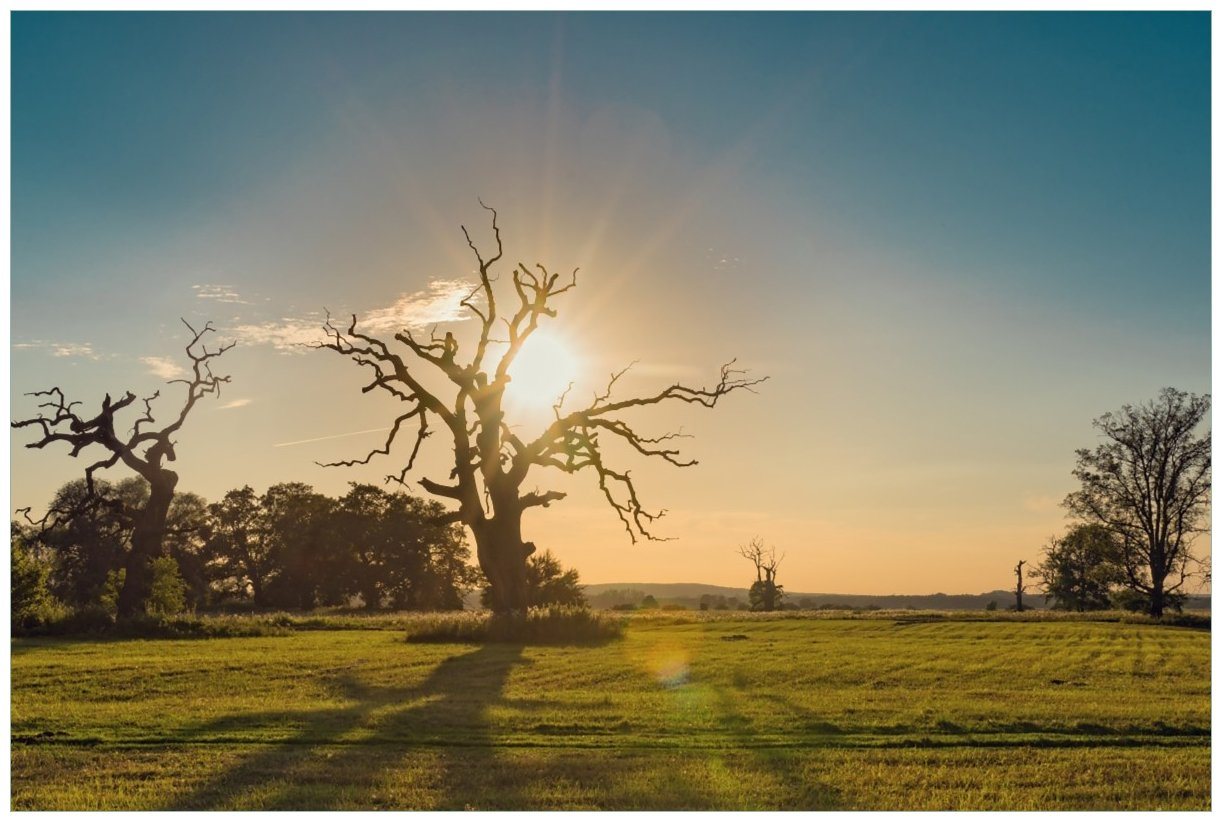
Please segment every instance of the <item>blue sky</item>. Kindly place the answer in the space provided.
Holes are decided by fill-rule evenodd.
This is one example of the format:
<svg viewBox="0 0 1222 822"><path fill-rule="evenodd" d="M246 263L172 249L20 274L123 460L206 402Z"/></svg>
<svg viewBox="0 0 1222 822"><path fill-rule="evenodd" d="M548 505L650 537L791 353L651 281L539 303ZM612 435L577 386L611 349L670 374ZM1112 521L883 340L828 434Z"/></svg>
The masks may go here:
<svg viewBox="0 0 1222 822"><path fill-rule="evenodd" d="M321 308L373 311L465 275L458 223L479 224L478 195L498 205L522 254L590 272L565 332L597 362L651 361L706 370L735 353L775 376L766 399L710 417L693 448L707 465L700 476L657 474L657 491L676 513L680 542L626 555L618 546L614 516L577 497L555 529L589 528L570 558L592 580L683 578L693 556L720 556L759 529L792 544L795 589L984 589L1061 524L1073 448L1091 443L1090 418L1168 386L1209 391L1210 159L1209 15L1202 13L1146 14L88 14L14 13L12 28L12 387L15 414L23 391L62 381L83 397L151 382L149 358L177 356L177 316L208 317L243 342L232 356L239 406L197 421L208 447L191 454L184 430L183 486L214 498L233 485L303 479L331 492L357 476L315 473L314 455L262 450L285 436L328 435L378 426L385 408L361 405L345 365L277 351L264 331L311 320ZM80 469L69 458L13 450L13 504L37 504ZM868 584L850 575L863 554L898 570ZM732 582L736 562L717 558L707 582ZM940 573L926 546L947 546ZM711 511L731 518L702 533ZM863 533L862 518L892 525ZM258 465L234 473L255 452Z"/></svg>

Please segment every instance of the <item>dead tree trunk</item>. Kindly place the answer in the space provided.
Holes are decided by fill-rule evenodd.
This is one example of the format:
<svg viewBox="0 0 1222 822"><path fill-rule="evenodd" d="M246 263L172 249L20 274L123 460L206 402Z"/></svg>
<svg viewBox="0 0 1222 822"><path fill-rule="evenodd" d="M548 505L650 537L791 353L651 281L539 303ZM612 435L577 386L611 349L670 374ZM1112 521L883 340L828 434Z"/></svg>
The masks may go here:
<svg viewBox="0 0 1222 822"><path fill-rule="evenodd" d="M131 540L131 546L125 564L124 582L117 601L117 612L119 617L126 618L141 612L151 590L153 579L152 561L164 555L163 542L169 508L172 501L178 476L169 470L162 470L154 482L150 484L150 496L148 501L135 517Z"/></svg>
<svg viewBox="0 0 1222 822"><path fill-rule="evenodd" d="M555 419L536 440L525 442L504 419L502 401L515 359L542 319L556 316L550 301L576 287L576 270L567 284L540 265L518 264L511 277L516 302L507 316L500 316L491 268L504 254L495 210L491 211L496 252L485 259L464 227L463 232L478 263L479 281L460 304L481 322L467 362L458 361L459 342L452 332L418 340L408 328L394 335L394 341L407 349L407 357L385 341L358 330L355 314L345 331L326 321L327 341L317 344L347 356L373 373L365 392L380 388L405 404L384 444L361 459L337 461L330 466L367 465L375 455L388 455L404 423L418 425L414 444L402 470L386 479L404 484L433 421L440 421L452 440L454 461L448 482L420 479L427 492L452 501L459 506L438 521L465 524L474 535L480 566L488 580L495 611L523 613L529 605L527 560L535 548L522 537L522 514L531 507L546 507L566 496L558 491L520 492L531 469L552 468L571 474L588 468L597 474L600 489L635 543L637 536L653 540L652 523L664 514L643 509L630 473L606 465L598 437L617 437L642 456L661 458L680 468L696 464L668 445L681 433L644 437L618 417L625 410L672 401L714 407L725 394L757 385L763 379L748 379L730 362L722 367L719 382L712 388L692 388L676 383L650 396L613 400L612 391L627 369L612 375L605 390L579 411L563 412L567 391L553 405ZM452 397L427 389L417 371L438 371L453 387ZM485 358L496 338L506 346L499 358Z"/></svg>
<svg viewBox="0 0 1222 822"><path fill-rule="evenodd" d="M739 554L753 563L758 577L749 592L752 610L770 612L778 609L783 592L782 587L776 584L776 576L782 557L777 558L775 548L765 549L762 540L758 537L752 539L748 545L739 547Z"/></svg>
<svg viewBox="0 0 1222 822"><path fill-rule="evenodd" d="M1023 595L1025 591L1025 584L1023 580L1023 567L1027 561L1019 561L1015 569L1017 578L1016 587L1016 611L1021 613L1024 609L1023 602Z"/></svg>
<svg viewBox="0 0 1222 822"><path fill-rule="evenodd" d="M25 447L40 449L57 442L69 444L73 458L91 446L99 446L108 454L85 468L87 495L97 500L93 479L96 471L113 467L120 462L149 482L149 500L137 510L124 511L124 517L132 523L131 549L125 563L125 580L117 602L118 616L129 617L143 611L152 583L152 561L161 556L168 512L179 476L163 465L176 459L174 437L199 399L208 394L219 396L221 385L230 381L228 376L217 377L211 373L211 361L233 347L234 342L211 351L201 341L204 335L215 330L208 322L199 332L183 320L193 337L185 349L193 367L190 377L168 381L187 385L187 393L182 406L173 420L158 431L150 429L156 422L151 408L161 391L143 399L144 413L134 421L128 435L120 436L116 427L116 414L136 402L136 396L128 390L117 402L105 395L100 411L94 418L84 419L72 409L81 403L67 401L60 388L34 392L31 396L48 398L38 406L42 411L37 417L11 423L13 428L39 427L43 437ZM123 508L119 500L104 500L103 504Z"/></svg>
<svg viewBox="0 0 1222 822"><path fill-rule="evenodd" d="M492 520L487 521L474 529L478 560L490 586L493 611L523 615L530 605L527 575L527 559L536 551L533 543L524 542L521 537L521 516L520 511L516 518L503 514Z"/></svg>

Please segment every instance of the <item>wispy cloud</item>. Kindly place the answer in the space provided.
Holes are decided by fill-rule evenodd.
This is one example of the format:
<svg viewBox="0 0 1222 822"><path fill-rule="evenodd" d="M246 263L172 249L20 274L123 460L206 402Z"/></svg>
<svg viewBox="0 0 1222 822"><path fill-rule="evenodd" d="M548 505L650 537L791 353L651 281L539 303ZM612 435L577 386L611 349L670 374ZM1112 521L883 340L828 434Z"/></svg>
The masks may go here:
<svg viewBox="0 0 1222 822"><path fill-rule="evenodd" d="M250 302L242 298L232 286L220 284L197 284L192 286L197 298L223 303L242 304L250 304Z"/></svg>
<svg viewBox="0 0 1222 822"><path fill-rule="evenodd" d="M94 351L90 343L73 343L37 340L24 342L13 343L12 348L16 349L39 350L45 350L53 356L63 358L81 358L93 360L101 359L101 356Z"/></svg>
<svg viewBox="0 0 1222 822"><path fill-rule="evenodd" d="M252 400L248 398L237 398L228 402L218 406L218 410L225 410L238 408L246 406L250 404Z"/></svg>
<svg viewBox="0 0 1222 822"><path fill-rule="evenodd" d="M184 368L172 360L165 357L149 356L140 358L141 362L146 365L151 373L163 379L167 380L179 378L185 376L185 372Z"/></svg>
<svg viewBox="0 0 1222 822"><path fill-rule="evenodd" d="M388 431L389 427L386 426L378 428L357 431L293 441L273 444L276 448L293 446L303 444L325 441L371 433Z"/></svg>
<svg viewBox="0 0 1222 822"><path fill-rule="evenodd" d="M276 320L259 323L247 323L232 327L232 334L244 345L270 345L278 350L286 352L300 352L306 346L324 341L322 314L296 318L284 317Z"/></svg>
<svg viewBox="0 0 1222 822"><path fill-rule="evenodd" d="M472 290L472 284L461 280L438 280L431 282L426 290L402 295L393 303L385 308L375 309L358 316L360 326L368 330L379 331L392 331L404 328L418 328L434 324L459 321L465 318L465 311L460 303Z"/></svg>
<svg viewBox="0 0 1222 822"><path fill-rule="evenodd" d="M459 280L435 280L424 290L402 295L388 306L357 312L359 328L368 332L392 332L403 328L416 329L436 324L460 321L467 318L460 302L471 292L472 284ZM247 323L235 326L231 332L246 345L266 344L286 352L302 351L304 347L322 342L326 339L323 329L324 317L319 312L300 317L286 317L261 323Z"/></svg>

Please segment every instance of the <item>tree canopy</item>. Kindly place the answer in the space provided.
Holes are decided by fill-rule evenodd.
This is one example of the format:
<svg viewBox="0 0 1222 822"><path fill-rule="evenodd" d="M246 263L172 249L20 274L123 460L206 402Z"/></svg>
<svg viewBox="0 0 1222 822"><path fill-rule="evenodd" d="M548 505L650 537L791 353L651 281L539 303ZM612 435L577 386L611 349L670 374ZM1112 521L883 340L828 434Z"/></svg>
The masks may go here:
<svg viewBox="0 0 1222 822"><path fill-rule="evenodd" d="M1078 449L1074 475L1081 487L1067 496L1063 505L1083 523L1099 525L1113 535L1120 548L1119 561L1127 586L1145 599L1150 615L1161 617L1169 594L1179 593L1196 567L1191 548L1195 537L1207 528L1211 489L1210 431L1199 431L1210 409L1210 395L1199 396L1167 387L1153 400L1104 414L1093 422L1104 440L1092 449Z"/></svg>

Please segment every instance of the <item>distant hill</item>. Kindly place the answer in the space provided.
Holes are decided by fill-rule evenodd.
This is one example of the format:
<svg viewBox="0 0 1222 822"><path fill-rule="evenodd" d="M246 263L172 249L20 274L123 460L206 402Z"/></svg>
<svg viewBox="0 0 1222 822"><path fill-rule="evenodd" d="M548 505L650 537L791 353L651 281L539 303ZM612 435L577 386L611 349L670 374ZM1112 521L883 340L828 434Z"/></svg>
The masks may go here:
<svg viewBox="0 0 1222 822"><path fill-rule="evenodd" d="M813 602L815 606L824 605L860 608L950 610L984 610L992 600L1001 611L1015 606L1014 591L997 590L978 594L958 594L888 595L787 592L785 602L810 607L807 603ZM745 604L748 600L748 589L695 583L604 583L583 586L586 596L592 606L606 608L623 603L637 604L646 595L653 596L660 605L673 604L697 609L702 596L719 597ZM1186 606L1187 610L1210 610L1210 596L1191 596ZM1030 593L1024 596L1024 605L1033 609L1043 609L1045 605L1043 595Z"/></svg>

